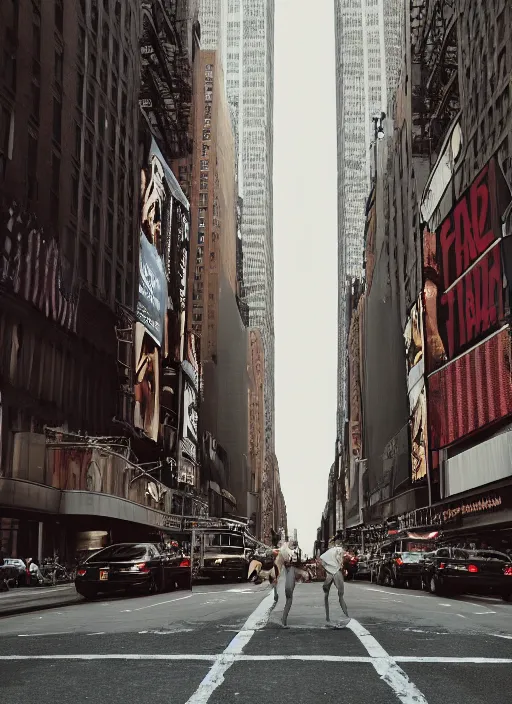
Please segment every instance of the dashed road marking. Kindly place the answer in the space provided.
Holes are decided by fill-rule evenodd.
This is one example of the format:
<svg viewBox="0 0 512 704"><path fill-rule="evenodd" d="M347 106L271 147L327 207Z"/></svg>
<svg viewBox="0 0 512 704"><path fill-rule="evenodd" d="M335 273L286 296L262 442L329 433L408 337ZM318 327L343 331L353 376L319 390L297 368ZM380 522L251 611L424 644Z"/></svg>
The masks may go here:
<svg viewBox="0 0 512 704"><path fill-rule="evenodd" d="M194 595L192 594L186 596L178 598L152 604L151 604L131 610L131 611L138 611L147 609L162 605L163 605L190 598Z"/></svg>
<svg viewBox="0 0 512 704"><path fill-rule="evenodd" d="M30 637L49 636L62 635L66 635L72 633L69 631L65 631L67 632L54 632L42 633L22 634L18 634L18 637Z"/></svg>

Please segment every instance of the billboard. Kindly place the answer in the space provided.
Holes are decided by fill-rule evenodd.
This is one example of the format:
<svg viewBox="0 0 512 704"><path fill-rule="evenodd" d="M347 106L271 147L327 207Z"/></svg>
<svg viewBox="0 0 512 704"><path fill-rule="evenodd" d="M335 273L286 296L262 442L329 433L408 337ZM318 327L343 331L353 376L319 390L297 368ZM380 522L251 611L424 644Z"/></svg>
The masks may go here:
<svg viewBox="0 0 512 704"><path fill-rule="evenodd" d="M424 292L429 439L431 450L441 449L512 413L512 393L510 373L510 344L505 327L510 304L507 288L509 238L504 236L506 214L512 200L510 190L496 158L492 157L465 192L460 197L433 233L426 226L423 234L424 268Z"/></svg>
<svg viewBox="0 0 512 704"><path fill-rule="evenodd" d="M154 338L141 323L135 323L134 340L135 368L135 382L134 393L135 399L134 426L142 430L145 435L156 442L158 438L160 406L160 391L159 387L160 365L159 348Z"/></svg>
<svg viewBox="0 0 512 704"><path fill-rule="evenodd" d="M164 339L165 320L167 305L167 283L162 262L155 247L149 243L145 235L141 231L140 242L139 271L139 288L136 315L137 319L146 329L160 348Z"/></svg>
<svg viewBox="0 0 512 704"><path fill-rule="evenodd" d="M422 308L420 299L411 309L404 332L404 336L406 352L407 380L407 386L410 416L411 456L411 477L413 482L423 479L427 474L427 424L426 419L427 409L424 370Z"/></svg>
<svg viewBox="0 0 512 704"><path fill-rule="evenodd" d="M509 331L506 327L465 355L460 357L428 378L428 414L430 441L432 449L443 448L476 431L512 414L512 385L511 381L512 359Z"/></svg>
<svg viewBox="0 0 512 704"><path fill-rule="evenodd" d="M511 199L510 189L494 156L478 175L472 184L462 195L435 231L431 233L426 227L423 236L425 292L425 323L429 346L427 358L427 371L431 373L467 350L499 328L504 319L505 292L502 267L503 218Z"/></svg>

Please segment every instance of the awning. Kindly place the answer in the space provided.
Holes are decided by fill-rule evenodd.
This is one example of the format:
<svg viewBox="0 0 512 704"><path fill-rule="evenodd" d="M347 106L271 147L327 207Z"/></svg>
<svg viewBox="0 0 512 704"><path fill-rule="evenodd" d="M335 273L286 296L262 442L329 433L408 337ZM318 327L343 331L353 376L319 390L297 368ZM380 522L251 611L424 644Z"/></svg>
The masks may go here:
<svg viewBox="0 0 512 704"><path fill-rule="evenodd" d="M162 512L122 498L107 494L82 490L62 490L16 478L0 478L0 506L11 509L19 509L23 511L32 511L51 515L99 517L136 523L160 529L180 530L183 517Z"/></svg>

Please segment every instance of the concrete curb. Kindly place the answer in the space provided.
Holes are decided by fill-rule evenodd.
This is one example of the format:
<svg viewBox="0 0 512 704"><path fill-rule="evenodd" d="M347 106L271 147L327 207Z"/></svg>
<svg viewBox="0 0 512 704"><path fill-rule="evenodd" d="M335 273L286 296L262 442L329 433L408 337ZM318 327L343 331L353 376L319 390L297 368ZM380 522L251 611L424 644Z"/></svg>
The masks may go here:
<svg viewBox="0 0 512 704"><path fill-rule="evenodd" d="M40 604L14 606L10 608L0 609L0 619L10 616L18 615L26 613L35 612L68 606L76 605L81 603L85 603L83 598L78 596L70 600L61 602Z"/></svg>

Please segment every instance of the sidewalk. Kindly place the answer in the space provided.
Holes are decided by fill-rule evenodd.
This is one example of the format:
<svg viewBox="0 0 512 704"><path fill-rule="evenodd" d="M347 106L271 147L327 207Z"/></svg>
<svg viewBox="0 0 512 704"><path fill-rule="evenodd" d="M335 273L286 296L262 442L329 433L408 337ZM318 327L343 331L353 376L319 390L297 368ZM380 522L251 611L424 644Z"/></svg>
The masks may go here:
<svg viewBox="0 0 512 704"><path fill-rule="evenodd" d="M0 593L0 618L6 616L70 605L83 602L83 599L77 593L73 584L63 585L64 586L48 587L14 588L7 592Z"/></svg>

